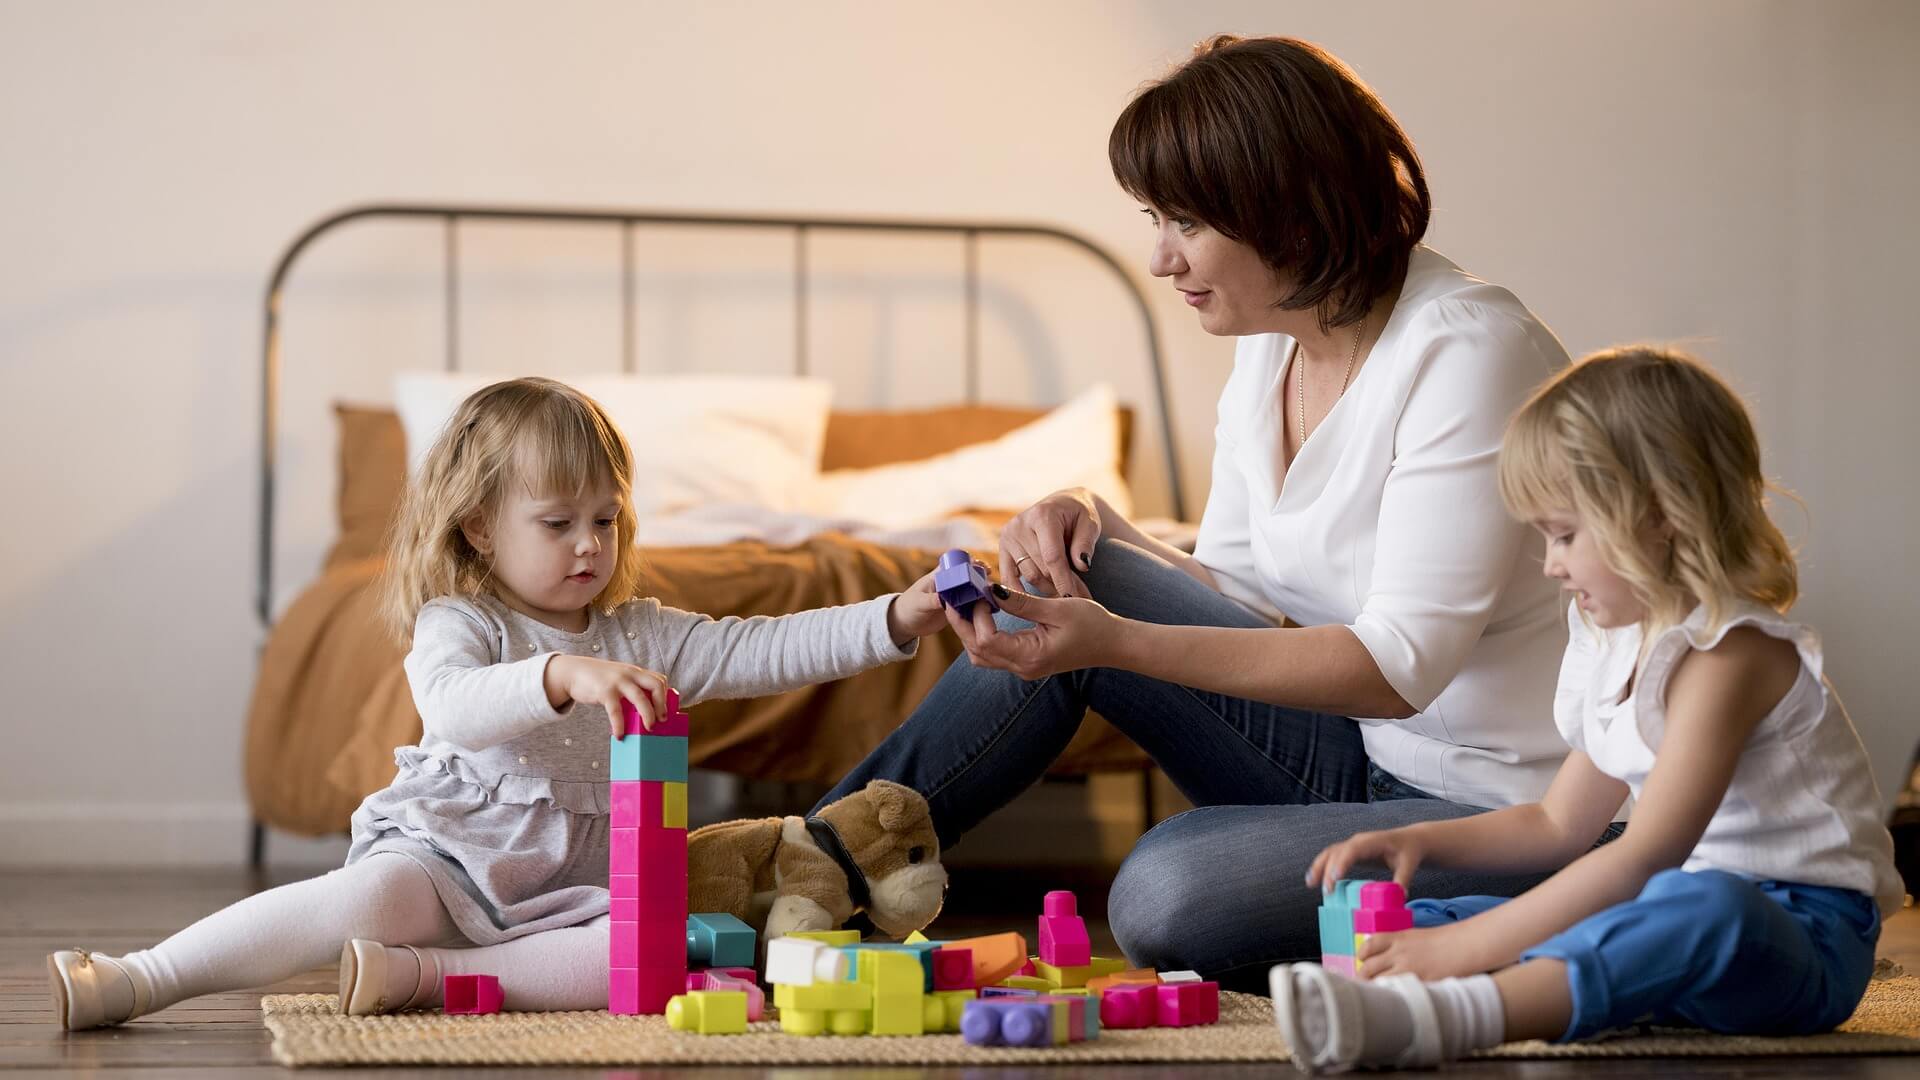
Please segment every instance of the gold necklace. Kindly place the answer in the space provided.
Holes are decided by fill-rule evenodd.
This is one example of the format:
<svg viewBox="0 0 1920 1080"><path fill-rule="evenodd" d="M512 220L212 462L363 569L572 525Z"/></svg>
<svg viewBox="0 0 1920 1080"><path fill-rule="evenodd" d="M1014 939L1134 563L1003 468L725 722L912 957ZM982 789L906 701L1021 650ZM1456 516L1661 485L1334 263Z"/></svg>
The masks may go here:
<svg viewBox="0 0 1920 1080"><path fill-rule="evenodd" d="M1296 455L1303 449L1307 436L1306 423L1305 372L1303 362L1296 374L1298 444L1296 450ZM1336 401L1348 387L1367 320L1364 316L1356 327L1356 333L1343 376L1342 385ZM1296 342L1295 360L1304 360L1304 352Z"/></svg>

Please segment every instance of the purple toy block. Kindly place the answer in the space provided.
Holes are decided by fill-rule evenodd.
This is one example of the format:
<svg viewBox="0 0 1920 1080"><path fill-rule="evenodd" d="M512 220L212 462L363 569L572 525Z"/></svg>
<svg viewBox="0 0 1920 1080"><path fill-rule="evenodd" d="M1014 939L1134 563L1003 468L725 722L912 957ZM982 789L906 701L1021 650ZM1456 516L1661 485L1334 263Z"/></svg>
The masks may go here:
<svg viewBox="0 0 1920 1080"><path fill-rule="evenodd" d="M966 1042L973 1045L1052 1046L1053 1010L1051 1005L1029 1000L982 999L967 1002L961 1018L961 1032Z"/></svg>
<svg viewBox="0 0 1920 1080"><path fill-rule="evenodd" d="M1039 918L1038 931L1040 961L1059 967L1076 967L1089 965L1091 958L1089 937L1083 920L1077 914L1077 899L1071 891L1057 890L1046 894L1043 901L1043 915Z"/></svg>
<svg viewBox="0 0 1920 1080"><path fill-rule="evenodd" d="M641 723L637 709L629 702L622 701L622 706L628 734L689 737L690 716L680 709L677 691L667 690L668 708L666 715L659 717L655 727L647 730Z"/></svg>
<svg viewBox="0 0 1920 1080"><path fill-rule="evenodd" d="M1042 996L1041 990L1019 987L997 986L980 987L977 995L981 998L1021 998L1030 1000Z"/></svg>
<svg viewBox="0 0 1920 1080"><path fill-rule="evenodd" d="M480 1015L498 1013L503 1003L503 993L495 976L480 974L445 976L443 980L443 1011L447 1014L467 1014Z"/></svg>
<svg viewBox="0 0 1920 1080"><path fill-rule="evenodd" d="M965 550L956 548L943 553L935 570L934 587L941 599L963 617L970 617L974 603L984 601L993 612L1001 610L992 595L987 575L971 558Z"/></svg>
<svg viewBox="0 0 1920 1080"><path fill-rule="evenodd" d="M1153 988L1157 995L1157 1024L1163 1027L1179 1027L1212 1024L1217 1022L1219 1015L1219 990L1216 982L1163 984Z"/></svg>
<svg viewBox="0 0 1920 1080"><path fill-rule="evenodd" d="M934 950L932 955L934 991L974 989L976 985L973 970L971 949L941 947Z"/></svg>
<svg viewBox="0 0 1920 1080"><path fill-rule="evenodd" d="M1101 1024L1109 1028L1146 1028L1156 1026L1158 1014L1158 985L1152 984L1112 985L1100 995L1099 1015Z"/></svg>

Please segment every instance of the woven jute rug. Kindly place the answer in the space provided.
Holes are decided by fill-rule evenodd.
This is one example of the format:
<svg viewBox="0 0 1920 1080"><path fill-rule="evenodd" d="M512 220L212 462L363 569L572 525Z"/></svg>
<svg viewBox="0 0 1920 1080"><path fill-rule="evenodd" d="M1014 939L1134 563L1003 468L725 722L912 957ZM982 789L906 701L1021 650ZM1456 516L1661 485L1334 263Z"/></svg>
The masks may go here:
<svg viewBox="0 0 1920 1080"><path fill-rule="evenodd" d="M274 1060L288 1066L369 1065L988 1065L1021 1063L1278 1062L1288 1057L1266 998L1223 992L1219 1024L1185 1029L1107 1030L1095 1041L1054 1048L981 1048L968 1045L957 1035L899 1038L784 1035L772 1021L754 1024L746 1035L706 1036L669 1030L661 1017L615 1017L605 1012L505 1013L486 1016L447 1016L437 1012L354 1018L334 1015L335 995L272 995L262 998L264 1023L272 1034ZM1534 1042L1509 1044L1478 1056L1504 1058L1638 1057L1920 1054L1920 978L1902 977L1873 982L1859 1010L1841 1031L1804 1038L1721 1037L1694 1031L1653 1031L1569 1045Z"/></svg>

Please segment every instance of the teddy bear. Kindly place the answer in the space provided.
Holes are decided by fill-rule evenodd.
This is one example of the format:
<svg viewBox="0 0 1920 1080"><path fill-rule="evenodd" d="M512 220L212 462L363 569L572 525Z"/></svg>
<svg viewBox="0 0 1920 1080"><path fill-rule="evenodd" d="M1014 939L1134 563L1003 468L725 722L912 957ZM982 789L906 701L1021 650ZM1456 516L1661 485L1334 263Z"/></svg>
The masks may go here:
<svg viewBox="0 0 1920 1080"><path fill-rule="evenodd" d="M688 888L690 911L729 913L757 929L762 943L789 933L837 929L855 913L864 909L877 929L899 939L930 924L942 907L947 878L926 799L910 787L875 779L861 789L831 803L813 817L790 816L723 822L693 830L688 839Z"/></svg>

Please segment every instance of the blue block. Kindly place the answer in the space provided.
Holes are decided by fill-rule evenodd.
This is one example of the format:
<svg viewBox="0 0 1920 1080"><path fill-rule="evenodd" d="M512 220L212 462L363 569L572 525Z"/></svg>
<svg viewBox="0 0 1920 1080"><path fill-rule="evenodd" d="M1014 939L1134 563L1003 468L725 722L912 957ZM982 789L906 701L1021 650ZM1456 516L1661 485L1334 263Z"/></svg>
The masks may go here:
<svg viewBox="0 0 1920 1080"><path fill-rule="evenodd" d="M727 913L696 913L689 916L687 924L688 963L708 967L755 967L757 934L749 925Z"/></svg>
<svg viewBox="0 0 1920 1080"><path fill-rule="evenodd" d="M688 740L685 736L631 735L610 741L610 781L635 781L686 782L688 766Z"/></svg>

